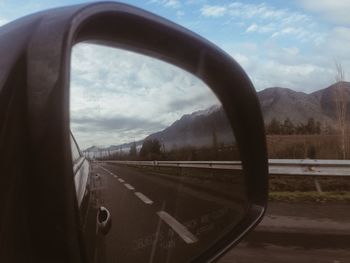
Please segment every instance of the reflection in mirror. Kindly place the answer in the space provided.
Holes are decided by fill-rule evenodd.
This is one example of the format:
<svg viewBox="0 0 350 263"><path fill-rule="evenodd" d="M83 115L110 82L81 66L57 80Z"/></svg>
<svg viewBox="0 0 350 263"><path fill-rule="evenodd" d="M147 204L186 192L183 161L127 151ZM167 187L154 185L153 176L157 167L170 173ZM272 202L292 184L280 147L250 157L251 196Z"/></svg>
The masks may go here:
<svg viewBox="0 0 350 263"><path fill-rule="evenodd" d="M73 48L70 109L71 119L71 130L83 154L90 164L90 175L78 173L74 176L88 177L84 199L80 208L82 227L90 256L100 262L104 260L108 262L185 262L200 254L238 224L245 214L248 205L238 149L230 124L220 103L210 88L194 76L177 67L153 58L123 50L88 44L78 44ZM101 206L106 207L111 214L112 226L107 235L96 234L96 210ZM84 180L75 179L76 184Z"/></svg>

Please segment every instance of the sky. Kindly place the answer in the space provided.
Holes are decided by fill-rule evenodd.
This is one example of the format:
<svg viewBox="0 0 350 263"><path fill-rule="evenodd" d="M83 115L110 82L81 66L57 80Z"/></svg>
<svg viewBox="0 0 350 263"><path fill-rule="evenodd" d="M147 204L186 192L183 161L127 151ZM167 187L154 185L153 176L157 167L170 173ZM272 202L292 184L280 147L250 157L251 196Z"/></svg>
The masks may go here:
<svg viewBox="0 0 350 263"><path fill-rule="evenodd" d="M247 0L243 1L171 0L122 1L123 2L148 10L183 26L210 40L229 54L242 66L258 91L270 87L278 86L308 93L325 88L335 82L335 60L343 65L346 80L350 79L350 0L303 0L285 1L275 0L265 1ZM202 93L204 84L187 74L157 61L142 57L142 64L139 55L105 49L81 44L75 48L72 61L72 126L79 135L84 146L95 142L90 134L93 130L99 144L108 144L112 141L125 142L127 134L135 139L139 139L146 134L166 126L184 113L211 106L215 99L214 95L207 99ZM0 26L24 15L50 8L87 2L88 1L28 0L0 0ZM121 75L120 71L111 71L107 69L120 67L122 65L138 69L137 74ZM160 97L148 95L156 93L151 89L160 83L167 84L162 86L164 96ZM105 139L108 133L101 133L102 127L104 131L112 131L118 128L119 137L114 137L109 141ZM179 91L179 81L192 88L191 96ZM127 84L130 89L126 92L121 92L123 85L113 85L117 82ZM131 100L131 92L139 96L139 101ZM105 62L95 63L94 57L104 58ZM115 127L116 123L123 124L123 129ZM141 123L142 132L134 128ZM157 120L148 121L156 114ZM157 76L156 80L151 74L152 70ZM92 73L92 67L100 69ZM119 103L122 97L125 103ZM114 92L119 92L118 99ZM170 105L178 105L176 109Z"/></svg>

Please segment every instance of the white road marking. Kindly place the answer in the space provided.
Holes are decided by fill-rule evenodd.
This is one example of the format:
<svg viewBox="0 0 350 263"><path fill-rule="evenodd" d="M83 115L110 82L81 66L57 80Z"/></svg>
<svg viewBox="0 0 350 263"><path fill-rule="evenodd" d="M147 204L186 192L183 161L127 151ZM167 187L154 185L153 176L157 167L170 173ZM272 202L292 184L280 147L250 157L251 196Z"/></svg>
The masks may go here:
<svg viewBox="0 0 350 263"><path fill-rule="evenodd" d="M117 178L119 177L112 172L105 168L101 166L99 167L101 168L110 174L115 178Z"/></svg>
<svg viewBox="0 0 350 263"><path fill-rule="evenodd" d="M125 183L124 185L127 189L131 190L135 190L135 189L132 185Z"/></svg>
<svg viewBox="0 0 350 263"><path fill-rule="evenodd" d="M198 240L198 238L191 233L188 229L174 218L171 215L164 211L160 211L156 213L158 214L158 216L164 221L181 237L187 244L191 244L197 242Z"/></svg>
<svg viewBox="0 0 350 263"><path fill-rule="evenodd" d="M110 173L110 171L105 168L101 166L98 166L107 172Z"/></svg>
<svg viewBox="0 0 350 263"><path fill-rule="evenodd" d="M147 204L151 204L154 202L148 198L148 197L143 194L139 192L135 192L134 194L145 203Z"/></svg>
<svg viewBox="0 0 350 263"><path fill-rule="evenodd" d="M122 183L126 182L122 179L120 178L119 178L118 181Z"/></svg>

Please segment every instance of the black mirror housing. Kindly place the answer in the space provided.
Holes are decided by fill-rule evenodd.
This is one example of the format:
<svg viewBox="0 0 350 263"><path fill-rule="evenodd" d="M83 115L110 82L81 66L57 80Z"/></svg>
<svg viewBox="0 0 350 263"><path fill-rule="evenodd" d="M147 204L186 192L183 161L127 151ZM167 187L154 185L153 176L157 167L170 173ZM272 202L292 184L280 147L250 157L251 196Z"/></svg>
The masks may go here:
<svg viewBox="0 0 350 263"><path fill-rule="evenodd" d="M268 184L267 180L268 170L264 126L260 106L253 85L241 67L228 55L213 44L184 28L157 16L129 5L108 2L73 6L49 10L28 16L8 24L0 28L0 142L1 155L0 162L2 168L1 179L5 189L0 195L0 205L4 208L2 213L7 213L7 217L1 216L0 257L37 262L45 261L86 262L84 246L80 233L71 165L69 119L69 82L71 49L74 44L85 41L127 49L166 61L184 69L201 79L211 88L221 102L234 130L241 155L250 205L247 209L245 218L229 233L198 257L193 258L192 262L214 261L235 244L261 220L267 204Z"/></svg>

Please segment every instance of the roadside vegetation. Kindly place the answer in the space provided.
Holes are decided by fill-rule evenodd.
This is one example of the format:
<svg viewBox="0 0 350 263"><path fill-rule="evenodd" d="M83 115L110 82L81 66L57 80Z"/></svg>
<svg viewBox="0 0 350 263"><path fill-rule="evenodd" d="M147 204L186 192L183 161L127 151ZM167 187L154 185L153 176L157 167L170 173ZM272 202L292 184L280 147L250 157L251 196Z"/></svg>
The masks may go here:
<svg viewBox="0 0 350 263"><path fill-rule="evenodd" d="M320 193L315 191L311 191L305 192L298 191L294 192L270 192L269 195L269 200L272 201L296 202L298 203L303 202L309 202L326 203L333 202L350 203L350 192L348 191L340 191L326 192Z"/></svg>

